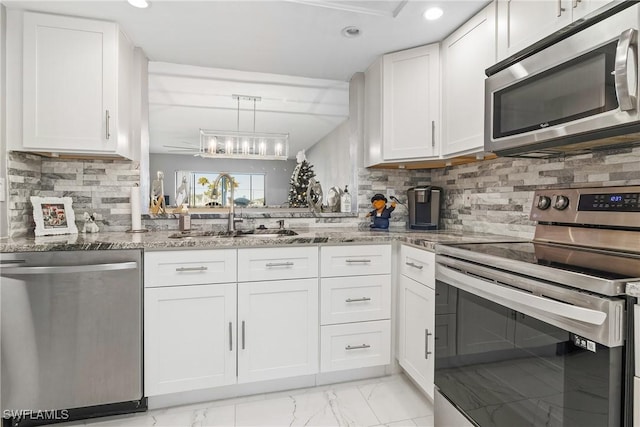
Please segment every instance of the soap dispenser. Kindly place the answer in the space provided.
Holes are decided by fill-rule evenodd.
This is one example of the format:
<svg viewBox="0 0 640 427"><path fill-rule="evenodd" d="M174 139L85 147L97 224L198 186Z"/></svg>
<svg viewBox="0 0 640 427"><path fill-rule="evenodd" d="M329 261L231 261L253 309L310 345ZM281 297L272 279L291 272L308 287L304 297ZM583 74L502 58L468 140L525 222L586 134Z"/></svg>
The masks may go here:
<svg viewBox="0 0 640 427"><path fill-rule="evenodd" d="M351 211L351 195L348 191L348 185L345 185L345 189L340 198L340 206L341 212L346 213L350 213Z"/></svg>
<svg viewBox="0 0 640 427"><path fill-rule="evenodd" d="M191 219L187 206L187 204L183 204L179 215L179 229L183 232L190 231L191 225Z"/></svg>

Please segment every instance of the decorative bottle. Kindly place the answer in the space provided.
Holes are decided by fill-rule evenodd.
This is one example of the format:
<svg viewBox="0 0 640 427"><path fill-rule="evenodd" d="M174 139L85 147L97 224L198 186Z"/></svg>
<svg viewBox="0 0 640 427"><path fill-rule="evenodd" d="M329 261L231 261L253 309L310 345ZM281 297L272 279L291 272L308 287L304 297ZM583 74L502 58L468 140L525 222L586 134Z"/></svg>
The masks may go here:
<svg viewBox="0 0 640 427"><path fill-rule="evenodd" d="M179 216L179 229L183 232L190 231L191 225L191 219L187 206L187 204L183 204Z"/></svg>
<svg viewBox="0 0 640 427"><path fill-rule="evenodd" d="M351 195L348 191L348 185L346 185L343 193L340 198L340 202L341 212L346 213L350 213L351 211Z"/></svg>

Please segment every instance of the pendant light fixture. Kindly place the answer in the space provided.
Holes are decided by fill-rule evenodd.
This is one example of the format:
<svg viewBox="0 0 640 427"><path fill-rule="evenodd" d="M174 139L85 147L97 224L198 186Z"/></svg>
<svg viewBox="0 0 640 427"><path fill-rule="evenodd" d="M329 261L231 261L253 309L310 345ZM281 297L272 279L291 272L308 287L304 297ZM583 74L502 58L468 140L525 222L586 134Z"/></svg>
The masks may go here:
<svg viewBox="0 0 640 427"><path fill-rule="evenodd" d="M232 95L237 102L237 131L219 131L204 129L200 129L200 141L199 152L195 155L205 158L227 158L273 160L286 160L288 156L289 142L289 134L279 133L257 133L255 129L256 121L256 102L261 101L261 97L241 95ZM253 102L253 132L240 131L240 101L248 101Z"/></svg>

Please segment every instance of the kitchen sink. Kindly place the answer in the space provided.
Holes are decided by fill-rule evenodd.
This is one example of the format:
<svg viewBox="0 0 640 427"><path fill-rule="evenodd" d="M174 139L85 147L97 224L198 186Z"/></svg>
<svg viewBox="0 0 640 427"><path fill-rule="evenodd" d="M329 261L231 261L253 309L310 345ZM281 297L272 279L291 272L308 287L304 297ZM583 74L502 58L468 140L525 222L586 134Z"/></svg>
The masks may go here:
<svg viewBox="0 0 640 427"><path fill-rule="evenodd" d="M254 229L256 230L240 231L234 231L230 232L224 231L200 231L180 232L169 235L169 238L183 239L188 238L200 238L204 237L221 238L273 238L287 236L295 236L299 233L289 229Z"/></svg>

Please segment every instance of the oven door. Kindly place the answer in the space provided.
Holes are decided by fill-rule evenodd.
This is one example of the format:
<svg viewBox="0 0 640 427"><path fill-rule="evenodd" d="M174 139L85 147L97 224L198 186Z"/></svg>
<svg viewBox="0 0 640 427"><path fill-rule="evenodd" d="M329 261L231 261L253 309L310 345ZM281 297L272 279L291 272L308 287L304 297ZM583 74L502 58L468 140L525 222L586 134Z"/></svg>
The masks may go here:
<svg viewBox="0 0 640 427"><path fill-rule="evenodd" d="M626 126L639 121L637 89L638 84L637 59L638 8L633 6L504 69L486 79L485 108L487 112L485 127L486 150L506 154L520 154L535 150L551 152L558 144L552 141L563 139L569 143L580 142L580 136L591 132L600 131Z"/></svg>
<svg viewBox="0 0 640 427"><path fill-rule="evenodd" d="M453 267L438 264L436 268L436 295L447 295L446 304L436 304L435 383L440 396L475 424L479 426L620 426L623 418L623 375L624 347L602 329L613 330L623 325L624 301L593 296L476 266L473 276ZM443 420L436 398L436 419L439 425L459 425L460 420ZM568 294L569 301L560 299L564 293ZM500 282L496 279L501 275L505 276Z"/></svg>

